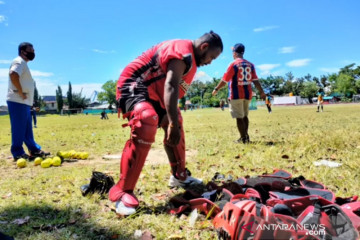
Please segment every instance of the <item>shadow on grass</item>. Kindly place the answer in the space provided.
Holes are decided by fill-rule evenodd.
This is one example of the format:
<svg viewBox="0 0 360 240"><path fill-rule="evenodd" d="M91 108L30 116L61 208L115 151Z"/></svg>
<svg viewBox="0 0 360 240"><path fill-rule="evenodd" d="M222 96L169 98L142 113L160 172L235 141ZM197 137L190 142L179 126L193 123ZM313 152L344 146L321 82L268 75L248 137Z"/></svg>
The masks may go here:
<svg viewBox="0 0 360 240"><path fill-rule="evenodd" d="M82 211L80 205L67 210L63 210L48 206L24 205L17 207L11 207L5 208L0 211L0 232L13 237L16 239L49 239L49 235L55 239L107 239L132 239L132 236L116 232L104 227L93 223L93 221L87 221L90 217L88 214Z"/></svg>
<svg viewBox="0 0 360 240"><path fill-rule="evenodd" d="M282 145L286 143L283 141L255 141L251 140L249 144L251 145L252 144L260 145L271 146Z"/></svg>

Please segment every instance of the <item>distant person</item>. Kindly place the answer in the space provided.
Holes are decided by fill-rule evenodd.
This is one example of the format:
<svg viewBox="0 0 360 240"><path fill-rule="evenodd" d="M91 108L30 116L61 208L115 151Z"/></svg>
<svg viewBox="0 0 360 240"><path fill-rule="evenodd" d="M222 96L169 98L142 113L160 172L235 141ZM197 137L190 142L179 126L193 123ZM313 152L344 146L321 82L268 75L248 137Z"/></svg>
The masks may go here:
<svg viewBox="0 0 360 240"><path fill-rule="evenodd" d="M274 98L269 94L271 93L267 93L266 95L265 102L266 105L268 110L268 113L271 113L272 112L271 105L271 100Z"/></svg>
<svg viewBox="0 0 360 240"><path fill-rule="evenodd" d="M224 110L225 104L225 100L223 99L221 99L220 102L220 107L223 112Z"/></svg>
<svg viewBox="0 0 360 240"><path fill-rule="evenodd" d="M249 107L252 97L252 88L251 83L255 83L254 84L260 93L261 98L265 99L266 96L263 90L259 81L255 70L255 66L250 62L244 59L243 57L245 50L244 44L238 43L233 48L233 56L234 60L229 66L221 81L219 83L215 88L212 93L213 96L224 86L228 83L229 89L230 111L232 117L236 118L237 126L240 136L240 137L236 142L245 144L250 142L250 138L248 134L249 121L248 119Z"/></svg>
<svg viewBox="0 0 360 240"><path fill-rule="evenodd" d="M195 40L183 40L179 39L162 42L146 51L126 67L121 74L117 84L117 97L124 117L129 119L128 125L131 129L131 136L124 147L121 159L120 170L120 181L109 191L109 199L116 203L116 213L123 215L134 214L139 202L134 194L134 190L147 156L155 137L158 127L162 127L165 133L164 145L170 164L172 172L169 182L169 187L186 187L192 184L201 183L199 179L190 176L186 170L185 153L185 138L183 126L183 121L177 101L185 95L193 80L198 67L208 65L219 56L223 49L222 39L212 31Z"/></svg>
<svg viewBox="0 0 360 240"><path fill-rule="evenodd" d="M319 112L320 111L320 107L321 107L321 112L323 112L323 99L325 94L322 88L320 88L317 94L317 112Z"/></svg>
<svg viewBox="0 0 360 240"><path fill-rule="evenodd" d="M101 119L106 119L104 120L109 119L105 110L105 108L101 113Z"/></svg>
<svg viewBox="0 0 360 240"><path fill-rule="evenodd" d="M31 106L30 113L31 114L34 124L34 128L37 128L37 121L36 112L36 108L34 104Z"/></svg>
<svg viewBox="0 0 360 240"><path fill-rule="evenodd" d="M32 125L32 118L30 113L30 109L33 104L34 94L34 88L35 84L28 67L27 62L32 61L35 57L35 52L32 44L23 41L18 48L18 55L12 62L9 71L9 80L7 98L8 111L10 116L12 140L11 148L11 152L15 160L22 158L32 160L39 156L44 157L50 154L50 153L42 151L40 145L37 144L34 139ZM27 146L30 155L26 154L23 148L23 142Z"/></svg>

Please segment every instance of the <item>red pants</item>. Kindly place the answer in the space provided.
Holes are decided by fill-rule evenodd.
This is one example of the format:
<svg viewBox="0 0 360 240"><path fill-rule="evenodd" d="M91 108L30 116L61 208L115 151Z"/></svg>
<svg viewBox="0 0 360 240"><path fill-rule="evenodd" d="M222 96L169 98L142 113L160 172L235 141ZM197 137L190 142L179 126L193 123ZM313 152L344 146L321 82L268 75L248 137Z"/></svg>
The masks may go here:
<svg viewBox="0 0 360 240"><path fill-rule="evenodd" d="M138 199L132 194L144 164L152 143L155 141L155 137L160 119L153 106L148 102L142 102L136 104L133 111L130 112L129 121L127 125L131 127L131 137L126 143L123 150L120 166L120 179L116 185L109 191L109 199L114 202L121 200L126 206L135 207L138 205ZM169 159L173 174L182 180L186 179L185 162L185 144L184 133L182 125L182 118L179 110L179 123L181 130L181 136L180 143L174 147L169 146L165 144L165 149ZM160 125L165 131L165 140L168 123L167 116L165 115L163 120Z"/></svg>

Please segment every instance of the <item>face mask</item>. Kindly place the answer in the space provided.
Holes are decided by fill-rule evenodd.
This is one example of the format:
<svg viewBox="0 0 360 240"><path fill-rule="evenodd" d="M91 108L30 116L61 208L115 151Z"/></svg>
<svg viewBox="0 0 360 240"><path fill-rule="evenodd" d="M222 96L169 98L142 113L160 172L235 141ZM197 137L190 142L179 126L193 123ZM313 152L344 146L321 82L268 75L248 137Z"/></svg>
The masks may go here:
<svg viewBox="0 0 360 240"><path fill-rule="evenodd" d="M35 53L31 52L27 52L26 50L25 54L26 52L26 56L28 60L32 61L35 57Z"/></svg>

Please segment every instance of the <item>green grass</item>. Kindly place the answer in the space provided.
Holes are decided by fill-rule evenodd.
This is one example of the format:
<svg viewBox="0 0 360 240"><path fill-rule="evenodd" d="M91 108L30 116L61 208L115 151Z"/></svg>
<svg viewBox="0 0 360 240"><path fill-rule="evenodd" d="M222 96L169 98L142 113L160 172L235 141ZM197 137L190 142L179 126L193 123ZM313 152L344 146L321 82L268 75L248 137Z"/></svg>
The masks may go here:
<svg viewBox="0 0 360 240"><path fill-rule="evenodd" d="M109 115L110 120L103 121L97 116L76 116L66 117L49 115L44 117L38 117L38 128L34 129L35 139L44 149L55 153L60 150L86 151L90 153L90 159L71 163L66 163L57 168L42 169L29 163L26 168L18 169L11 158L10 149L11 136L8 116L0 116L0 231L20 239L132 239L136 230L148 231L157 239L216 239L216 234L210 221L199 219L193 227L189 226L188 219L175 217L166 213L168 199L182 190L169 191L167 184L170 169L168 164L152 165L146 163L136 188L136 194L141 201L139 215L118 219L111 209L113 204L106 199L100 199L98 195L83 198L78 187L88 182L93 169L109 173L117 180L119 176L119 162L100 160L104 154L120 154L124 144L129 136L129 129L120 126L127 121L117 119L115 115ZM239 137L234 121L227 110L207 109L183 112L187 150L197 150L197 155L187 159L189 168L195 176L208 181L218 172L236 177L249 175L253 176L279 169L287 170L295 176L302 175L306 178L322 182L338 196L346 197L360 194L359 176L360 140L360 104L345 104L343 105L326 105L324 113L316 113L316 106L274 107L272 114L268 114L264 107L250 113L250 136L253 143L249 145L236 144L232 142ZM343 163L339 168L317 167L312 163L320 159L327 159ZM153 148L162 149L163 131L159 130ZM12 222L16 219L21 219L30 216L28 223L20 226Z"/></svg>

